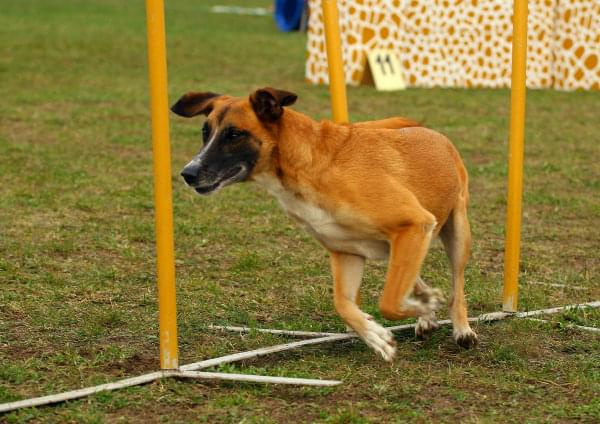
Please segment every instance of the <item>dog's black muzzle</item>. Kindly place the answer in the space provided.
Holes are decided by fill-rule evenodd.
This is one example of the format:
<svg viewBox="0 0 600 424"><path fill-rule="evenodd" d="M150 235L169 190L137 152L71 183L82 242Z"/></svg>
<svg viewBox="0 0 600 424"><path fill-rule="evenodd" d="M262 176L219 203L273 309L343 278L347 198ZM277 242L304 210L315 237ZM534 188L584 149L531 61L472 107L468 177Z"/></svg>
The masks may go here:
<svg viewBox="0 0 600 424"><path fill-rule="evenodd" d="M181 175L187 184L195 189L196 192L203 195L211 193L219 189L235 182L242 181L246 178L249 173L249 166L242 162L236 162L224 167L206 166L202 166L201 161L197 160L193 160L181 170Z"/></svg>

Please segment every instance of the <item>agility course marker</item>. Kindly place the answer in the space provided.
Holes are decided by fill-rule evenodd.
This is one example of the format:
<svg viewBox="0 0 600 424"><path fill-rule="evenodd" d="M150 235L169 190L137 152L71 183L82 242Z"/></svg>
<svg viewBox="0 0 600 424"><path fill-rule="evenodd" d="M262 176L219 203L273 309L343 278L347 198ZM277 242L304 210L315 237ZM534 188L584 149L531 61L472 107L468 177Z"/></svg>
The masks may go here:
<svg viewBox="0 0 600 424"><path fill-rule="evenodd" d="M511 109L509 147L508 190L504 268L503 311L516 312L518 304L518 285L520 254L521 221L522 205L525 114L526 88L527 17L528 15L527 0L514 0L511 91Z"/></svg>
<svg viewBox="0 0 600 424"><path fill-rule="evenodd" d="M173 227L170 147L169 136L166 49L164 13L163 0L146 0L149 75L151 96L152 136L154 171L155 222L160 333L160 359L161 369L178 369L178 348L176 314L175 273Z"/></svg>
<svg viewBox="0 0 600 424"><path fill-rule="evenodd" d="M401 65L397 57L391 49L375 49L368 52L366 56L365 69L361 80L361 84L368 84L373 83L378 91L383 91L406 90L406 83L402 71Z"/></svg>
<svg viewBox="0 0 600 424"><path fill-rule="evenodd" d="M343 66L343 62L339 24L339 15L336 0L322 0L322 8L324 20L329 79L329 88L331 99L333 121L340 123L349 123L346 90Z"/></svg>

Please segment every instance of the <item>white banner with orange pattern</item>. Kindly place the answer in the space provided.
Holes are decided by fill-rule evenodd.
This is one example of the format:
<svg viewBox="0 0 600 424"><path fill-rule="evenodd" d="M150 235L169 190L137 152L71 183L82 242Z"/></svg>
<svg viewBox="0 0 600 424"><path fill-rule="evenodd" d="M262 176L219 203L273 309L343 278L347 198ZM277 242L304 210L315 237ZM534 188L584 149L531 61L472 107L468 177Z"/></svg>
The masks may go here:
<svg viewBox="0 0 600 424"><path fill-rule="evenodd" d="M366 53L374 49L390 49L396 53L402 65L407 84L411 86L432 87L506 87L510 85L512 34L512 0L340 0L339 4L340 22L346 79L349 84L359 84L364 70ZM531 88L600 89L600 0L529 0L527 85ZM311 83L327 83L328 79L323 25L320 0L309 0L310 14L308 28L308 58L306 64L306 78Z"/></svg>

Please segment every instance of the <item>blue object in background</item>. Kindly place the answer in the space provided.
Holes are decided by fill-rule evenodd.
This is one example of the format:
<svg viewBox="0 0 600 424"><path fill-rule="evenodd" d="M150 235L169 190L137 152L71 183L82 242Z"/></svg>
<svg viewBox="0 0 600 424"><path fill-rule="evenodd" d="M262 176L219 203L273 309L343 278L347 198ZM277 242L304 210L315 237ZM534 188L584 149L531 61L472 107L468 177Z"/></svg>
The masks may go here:
<svg viewBox="0 0 600 424"><path fill-rule="evenodd" d="M299 29L303 12L305 5L305 0L275 0L274 17L277 25L280 30L286 32L297 30Z"/></svg>

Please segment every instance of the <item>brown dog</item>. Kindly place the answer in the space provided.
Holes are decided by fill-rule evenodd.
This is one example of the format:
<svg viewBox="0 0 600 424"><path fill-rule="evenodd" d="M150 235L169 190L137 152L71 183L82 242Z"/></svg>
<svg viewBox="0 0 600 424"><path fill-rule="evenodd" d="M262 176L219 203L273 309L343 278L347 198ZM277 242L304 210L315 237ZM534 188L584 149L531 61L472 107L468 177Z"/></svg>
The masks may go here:
<svg viewBox="0 0 600 424"><path fill-rule="evenodd" d="M177 114L188 118L202 113L208 117L203 128L204 145L200 152L182 171L185 181L201 194L208 194L234 182L255 181L276 197L287 213L298 220L331 254L335 308L346 323L386 360L391 361L395 353L395 342L392 334L359 309L357 302L365 259L389 259L389 267L380 303L381 314L392 321L413 316L418 317L416 334L422 337L437 327L435 312L443 300L440 290L429 288L418 275L432 238L440 236L451 263L453 290L450 311L454 338L459 345L469 348L478 341L468 322L464 290L464 271L470 250L471 235L467 217L468 179L466 170L457 151L446 137L405 118L396 118L346 125L326 121L318 122L285 106L293 104L297 98L296 94L271 88L256 90L247 98L238 98L206 92L185 94L171 109Z"/></svg>

